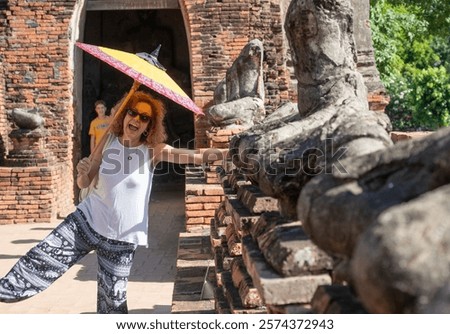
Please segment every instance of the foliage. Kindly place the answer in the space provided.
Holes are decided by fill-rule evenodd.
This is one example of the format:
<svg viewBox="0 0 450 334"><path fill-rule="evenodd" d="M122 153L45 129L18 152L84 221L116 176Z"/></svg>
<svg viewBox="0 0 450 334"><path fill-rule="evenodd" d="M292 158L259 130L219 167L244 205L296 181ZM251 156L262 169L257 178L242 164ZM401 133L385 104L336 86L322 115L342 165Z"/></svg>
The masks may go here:
<svg viewBox="0 0 450 334"><path fill-rule="evenodd" d="M410 11L414 13L425 20L428 24L428 29L431 34L435 35L439 35L442 37L448 37L449 32L448 28L450 23L450 6L448 1L436 0L390 0L389 2L394 5L407 5Z"/></svg>
<svg viewBox="0 0 450 334"><path fill-rule="evenodd" d="M450 20L448 14L450 10L450 4L445 1L430 0L426 1L416 0L378 0L372 2L371 15L372 37L375 50L377 66L384 84L392 100L385 110L391 119L394 129L400 130L423 129L433 129L450 125L450 51L449 42Z"/></svg>

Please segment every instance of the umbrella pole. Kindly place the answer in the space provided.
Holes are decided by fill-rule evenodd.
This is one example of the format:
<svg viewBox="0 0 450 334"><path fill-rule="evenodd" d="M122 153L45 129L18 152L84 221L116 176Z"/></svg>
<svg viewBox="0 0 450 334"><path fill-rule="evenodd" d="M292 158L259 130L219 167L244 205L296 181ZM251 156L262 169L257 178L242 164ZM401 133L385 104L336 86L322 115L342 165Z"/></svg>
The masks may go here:
<svg viewBox="0 0 450 334"><path fill-rule="evenodd" d="M135 80L132 87L131 88L127 95L122 100L119 107L113 116L113 120L112 121L108 127L105 133L100 140L98 144L91 153L89 157L90 160L92 161L94 157L98 159L100 159L101 152L103 151L103 147L106 143L107 135L110 131L112 124L123 111L126 105L130 99L133 94L138 90L141 84L137 81Z"/></svg>

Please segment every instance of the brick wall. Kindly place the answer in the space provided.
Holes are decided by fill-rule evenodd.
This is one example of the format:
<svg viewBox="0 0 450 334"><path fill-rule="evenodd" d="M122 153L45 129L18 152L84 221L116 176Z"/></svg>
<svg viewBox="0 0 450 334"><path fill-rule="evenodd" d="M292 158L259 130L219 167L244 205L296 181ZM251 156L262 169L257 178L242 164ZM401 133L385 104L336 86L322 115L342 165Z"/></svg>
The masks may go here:
<svg viewBox="0 0 450 334"><path fill-rule="evenodd" d="M209 230L216 211L222 201L224 201L226 194L221 184L221 180L218 176L218 172L225 168L223 161L216 161L208 164L203 167L195 166L188 167L186 171L185 190L186 230L191 231L200 229ZM206 132L209 148L228 148L231 137L243 130L237 128L235 129L211 129Z"/></svg>
<svg viewBox="0 0 450 334"><path fill-rule="evenodd" d="M55 154L59 162L63 161L71 155L71 133L73 126L72 93L71 91L72 77L69 67L69 24L75 1L48 2L44 1L10 1L6 14L8 18L8 47L2 51L4 62L6 93L5 104L10 111L16 108L37 108L46 121L45 127L50 131L46 144L47 149Z"/></svg>
<svg viewBox="0 0 450 334"><path fill-rule="evenodd" d="M210 226L211 220L214 216L215 211L223 199L224 193L222 187L216 184L207 183L204 172L201 167L188 167L186 171L185 201L186 223L186 230L188 232L201 229L208 230Z"/></svg>
<svg viewBox="0 0 450 334"><path fill-rule="evenodd" d="M416 139L419 139L429 135L434 132L428 131L408 132L394 131L390 133L391 138L394 143L396 143L400 141Z"/></svg>
<svg viewBox="0 0 450 334"><path fill-rule="evenodd" d="M0 53L0 165L3 161L3 159L5 152L5 143L7 138L8 130L7 120L5 108L5 80L4 66L3 55L4 54ZM5 49L6 43L6 33L7 27L6 12L2 11L3 7L0 7L0 48L1 50Z"/></svg>
<svg viewBox="0 0 450 334"><path fill-rule="evenodd" d="M2 157L7 157L11 147L11 141L8 135L16 126L7 120L6 114L16 108L37 109L45 121L46 136L42 139L43 145L43 155L49 158L38 166L20 167L0 167L0 192L1 206L0 224L50 221L67 212L73 207L74 195L72 152L73 111L72 104L72 75L69 65L70 32L69 27L75 1L31 1L18 0L10 1L0 9L1 32L0 47L1 60L0 79L0 128Z"/></svg>
<svg viewBox="0 0 450 334"><path fill-rule="evenodd" d="M4 167L0 169L0 187L5 190L1 191L0 198L1 202L0 207L0 220L4 223L48 222L52 217L51 202L52 198L51 189L52 174L49 168L7 168Z"/></svg>
<svg viewBox="0 0 450 334"><path fill-rule="evenodd" d="M4 101L5 93L3 67L0 61L0 164L4 163L3 162L4 157L6 149L5 148L8 136L8 127Z"/></svg>

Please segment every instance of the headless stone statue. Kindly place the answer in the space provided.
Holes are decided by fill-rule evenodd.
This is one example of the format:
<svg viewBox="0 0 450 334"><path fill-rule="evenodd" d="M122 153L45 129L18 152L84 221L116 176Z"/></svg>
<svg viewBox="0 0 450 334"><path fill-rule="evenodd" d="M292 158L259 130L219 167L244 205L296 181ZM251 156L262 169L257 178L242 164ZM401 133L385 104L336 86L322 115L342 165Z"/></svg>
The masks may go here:
<svg viewBox="0 0 450 334"><path fill-rule="evenodd" d="M219 83L215 91L214 98L215 105L206 110L207 117L213 125L223 128L230 128L238 126L247 128L251 127L254 123L262 120L265 114L264 101L264 89L262 79L262 68L263 46L261 41L256 39L251 41L244 47L239 56L228 70L226 74L226 78Z"/></svg>
<svg viewBox="0 0 450 334"><path fill-rule="evenodd" d="M16 108L8 114L10 118L16 126L9 134L12 143L12 147L5 158L4 164L7 166L46 166L55 158L45 150L45 138L47 137L48 133L44 126L44 119L39 113L37 109L26 109Z"/></svg>
<svg viewBox="0 0 450 334"><path fill-rule="evenodd" d="M14 123L21 129L33 130L37 128L42 126L44 122L43 118L39 114L39 112L35 109L31 109L27 110L25 109L15 108L10 114Z"/></svg>

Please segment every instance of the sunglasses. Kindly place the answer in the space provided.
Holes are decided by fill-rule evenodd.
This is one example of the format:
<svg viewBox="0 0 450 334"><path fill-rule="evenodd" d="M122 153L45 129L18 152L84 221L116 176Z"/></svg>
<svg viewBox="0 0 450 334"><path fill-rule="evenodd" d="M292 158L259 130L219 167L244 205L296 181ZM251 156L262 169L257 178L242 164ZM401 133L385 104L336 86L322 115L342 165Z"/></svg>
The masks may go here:
<svg viewBox="0 0 450 334"><path fill-rule="evenodd" d="M127 109L126 111L128 115L134 118L138 115L140 120L143 122L149 122L151 119L151 117L147 115L141 114L136 111L132 109Z"/></svg>

